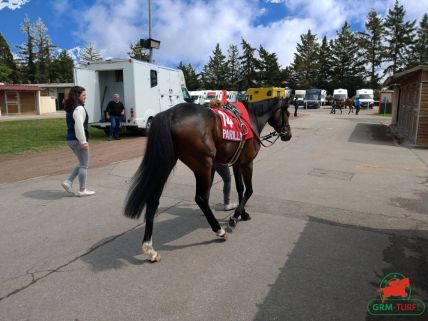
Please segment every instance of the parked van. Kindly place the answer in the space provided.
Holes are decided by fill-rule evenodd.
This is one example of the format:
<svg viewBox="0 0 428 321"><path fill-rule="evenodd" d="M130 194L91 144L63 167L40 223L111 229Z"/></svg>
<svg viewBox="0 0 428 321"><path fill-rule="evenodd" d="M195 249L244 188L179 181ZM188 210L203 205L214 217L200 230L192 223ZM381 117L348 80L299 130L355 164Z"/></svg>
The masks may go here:
<svg viewBox="0 0 428 321"><path fill-rule="evenodd" d="M74 83L85 88L88 94L85 106L88 112L89 120L93 127L108 129L110 123L104 120L104 110L115 93L119 94L121 100L125 107L125 116L121 123L122 127L133 129L146 129L150 127L153 117L158 113L186 101L190 102L191 98L186 88L184 76L181 70L164 67L132 59L111 60L91 62L87 66L74 68Z"/></svg>
<svg viewBox="0 0 428 321"><path fill-rule="evenodd" d="M356 91L356 98L359 98L361 105L362 109L363 107L368 108L372 108L374 104L374 91L371 89L361 89Z"/></svg>
<svg viewBox="0 0 428 321"><path fill-rule="evenodd" d="M247 91L247 99L249 103L252 103L276 97L283 98L285 98L285 89L283 88L275 87L272 87L268 88L248 88Z"/></svg>
<svg viewBox="0 0 428 321"><path fill-rule="evenodd" d="M346 89L334 89L333 93L333 97L335 100L339 100L343 101L347 99L348 99L348 90Z"/></svg>
<svg viewBox="0 0 428 321"><path fill-rule="evenodd" d="M205 101L205 97L206 93L205 91L190 91L189 93L192 99L195 104L199 104L203 105Z"/></svg>
<svg viewBox="0 0 428 321"><path fill-rule="evenodd" d="M306 92L305 90L295 90L294 96L297 100L297 104L300 105L304 105L304 100Z"/></svg>
<svg viewBox="0 0 428 321"><path fill-rule="evenodd" d="M327 92L325 91L327 90L311 88L313 89L307 89L305 93L305 98L304 100L305 106L309 108L313 107L315 108L319 108L325 104L326 100Z"/></svg>

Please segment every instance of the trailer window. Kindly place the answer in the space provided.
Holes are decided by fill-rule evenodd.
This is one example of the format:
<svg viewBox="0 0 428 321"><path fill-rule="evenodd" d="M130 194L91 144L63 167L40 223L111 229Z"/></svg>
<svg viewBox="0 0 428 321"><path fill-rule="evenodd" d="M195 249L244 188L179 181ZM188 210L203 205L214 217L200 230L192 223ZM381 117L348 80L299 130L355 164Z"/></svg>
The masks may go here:
<svg viewBox="0 0 428 321"><path fill-rule="evenodd" d="M116 82L123 82L123 71L121 70L115 70L115 76Z"/></svg>
<svg viewBox="0 0 428 321"><path fill-rule="evenodd" d="M151 87L153 87L157 86L158 82L157 77L157 71L153 70L150 70L150 77L151 83Z"/></svg>

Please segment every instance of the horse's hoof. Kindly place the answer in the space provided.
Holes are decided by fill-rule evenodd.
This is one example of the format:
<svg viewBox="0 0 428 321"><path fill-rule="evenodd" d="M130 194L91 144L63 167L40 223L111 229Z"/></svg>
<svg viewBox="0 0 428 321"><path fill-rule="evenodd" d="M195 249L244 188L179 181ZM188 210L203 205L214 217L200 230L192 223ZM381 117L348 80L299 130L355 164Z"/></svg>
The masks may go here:
<svg viewBox="0 0 428 321"><path fill-rule="evenodd" d="M225 230L222 228L216 232L216 236L217 236L224 239L225 240L227 239L227 235Z"/></svg>
<svg viewBox="0 0 428 321"><path fill-rule="evenodd" d="M237 219L232 216L232 218L231 216L228 223L229 227L233 227L232 228L236 227L237 221Z"/></svg>
<svg viewBox="0 0 428 321"><path fill-rule="evenodd" d="M161 257L158 253L157 255L149 260L151 263L160 262L161 258Z"/></svg>
<svg viewBox="0 0 428 321"><path fill-rule="evenodd" d="M245 212L241 214L241 220L246 221L247 221L251 220L251 216L246 212Z"/></svg>

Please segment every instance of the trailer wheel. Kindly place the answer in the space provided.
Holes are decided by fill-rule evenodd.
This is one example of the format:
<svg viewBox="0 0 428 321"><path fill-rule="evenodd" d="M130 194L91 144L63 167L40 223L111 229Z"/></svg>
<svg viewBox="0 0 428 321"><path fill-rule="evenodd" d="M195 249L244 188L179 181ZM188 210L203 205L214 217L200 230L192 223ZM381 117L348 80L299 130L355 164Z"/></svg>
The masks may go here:
<svg viewBox="0 0 428 321"><path fill-rule="evenodd" d="M152 125L153 117L150 117L147 121L145 130L143 130L143 135L147 135L149 134L151 125Z"/></svg>

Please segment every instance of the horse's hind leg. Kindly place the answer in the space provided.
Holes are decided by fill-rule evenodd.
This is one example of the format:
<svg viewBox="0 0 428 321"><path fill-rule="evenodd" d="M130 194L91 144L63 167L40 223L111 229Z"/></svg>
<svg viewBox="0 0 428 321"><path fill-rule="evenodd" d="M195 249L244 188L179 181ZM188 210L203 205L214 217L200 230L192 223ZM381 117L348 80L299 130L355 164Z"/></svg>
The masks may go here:
<svg viewBox="0 0 428 321"><path fill-rule="evenodd" d="M159 201L154 202L152 201L147 202L145 229L145 232L142 244L143 252L148 255L151 262L160 262L160 256L154 249L152 243L152 236L154 220L154 217L159 204Z"/></svg>
<svg viewBox="0 0 428 321"><path fill-rule="evenodd" d="M218 221L215 217L209 205L209 198L211 183L211 166L210 166L203 170L195 171L194 172L196 180L196 190L195 201L203 212L205 216L213 231L220 237L226 238L226 233L224 229L220 225Z"/></svg>

